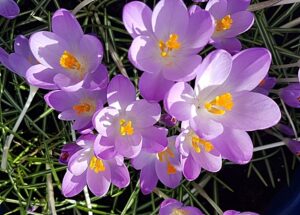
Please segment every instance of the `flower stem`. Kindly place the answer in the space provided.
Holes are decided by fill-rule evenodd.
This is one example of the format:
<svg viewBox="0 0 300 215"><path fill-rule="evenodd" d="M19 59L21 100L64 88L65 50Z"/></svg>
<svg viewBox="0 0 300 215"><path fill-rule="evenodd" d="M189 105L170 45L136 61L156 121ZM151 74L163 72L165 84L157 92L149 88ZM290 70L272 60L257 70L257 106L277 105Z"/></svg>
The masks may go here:
<svg viewBox="0 0 300 215"><path fill-rule="evenodd" d="M249 11L253 11L262 10L262 9L274 6L277 6L286 4L290 4L300 2L300 0L270 0L266 1L250 5L248 8Z"/></svg>
<svg viewBox="0 0 300 215"><path fill-rule="evenodd" d="M93 2L95 0L85 0L83 1L76 6L73 10L72 13L75 15L84 7Z"/></svg>
<svg viewBox="0 0 300 215"><path fill-rule="evenodd" d="M27 111L30 106L33 99L37 92L38 88L30 85L30 90L29 95L26 102L24 107L19 116L19 117L12 130L12 132L6 139L5 144L3 150L1 165L1 169L4 171L6 171L7 166L8 152L12 141L14 137L14 135L19 127Z"/></svg>
<svg viewBox="0 0 300 215"><path fill-rule="evenodd" d="M294 83L292 82L297 83L299 82L299 79L297 78L280 78L282 79L277 79L277 82L280 83Z"/></svg>
<svg viewBox="0 0 300 215"><path fill-rule="evenodd" d="M283 69L295 67L300 67L300 60L299 60L295 63L280 65L276 65L272 66L272 68L277 69Z"/></svg>
<svg viewBox="0 0 300 215"><path fill-rule="evenodd" d="M152 191L155 193L161 198L165 199L169 199L171 197L169 197L159 189L157 188L156 188Z"/></svg>

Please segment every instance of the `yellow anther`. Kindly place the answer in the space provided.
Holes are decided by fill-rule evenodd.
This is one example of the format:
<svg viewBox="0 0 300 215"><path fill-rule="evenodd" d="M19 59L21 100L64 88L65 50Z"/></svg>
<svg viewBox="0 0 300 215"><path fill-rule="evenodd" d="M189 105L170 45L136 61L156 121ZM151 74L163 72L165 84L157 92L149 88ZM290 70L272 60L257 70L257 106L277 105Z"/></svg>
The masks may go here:
<svg viewBox="0 0 300 215"><path fill-rule="evenodd" d="M172 165L168 160L167 165L167 173L168 175L173 174L177 173L176 172L176 167L175 169L174 165Z"/></svg>
<svg viewBox="0 0 300 215"><path fill-rule="evenodd" d="M189 212L182 209L173 209L170 215L189 215Z"/></svg>
<svg viewBox="0 0 300 215"><path fill-rule="evenodd" d="M194 135L193 137L192 135L192 146L194 149L196 153L200 153L201 151L201 146L200 148L201 144L203 146L205 151L208 152L212 151L214 148L214 147L211 142L205 140L198 137L199 136Z"/></svg>
<svg viewBox="0 0 300 215"><path fill-rule="evenodd" d="M73 110L79 115L84 114L82 113L87 113L91 112L92 109L94 109L93 105L84 102L73 106Z"/></svg>
<svg viewBox="0 0 300 215"><path fill-rule="evenodd" d="M171 149L169 148L167 148L167 149L163 151L158 153L158 157L160 162L167 162L167 174L174 174L176 173L176 169L172 163L170 162L170 158L174 158L175 156L175 155Z"/></svg>
<svg viewBox="0 0 300 215"><path fill-rule="evenodd" d="M120 134L123 136L127 135L129 136L134 134L134 129L132 123L133 122L129 120L129 121L124 120L126 119L122 119L119 121L120 125Z"/></svg>
<svg viewBox="0 0 300 215"><path fill-rule="evenodd" d="M234 105L234 103L232 99L232 95L229 93L225 93L221 95L216 97L214 100L205 103L204 106L209 112L218 115L223 115L227 112L225 111L231 111Z"/></svg>
<svg viewBox="0 0 300 215"><path fill-rule="evenodd" d="M71 52L65 51L64 51L60 58L60 64L63 68L68 69L72 69L79 70L81 69L81 65L75 56L70 53Z"/></svg>
<svg viewBox="0 0 300 215"><path fill-rule="evenodd" d="M228 15L226 16L221 19L216 21L216 30L217 32L229 30L231 28L233 21L230 15Z"/></svg>
<svg viewBox="0 0 300 215"><path fill-rule="evenodd" d="M170 52L175 49L179 49L181 47L181 43L179 42L178 41L179 36L176 34L170 34L169 39L169 40L165 42L161 40L159 42L159 47L161 51L161 56L163 57L165 57L169 56Z"/></svg>
<svg viewBox="0 0 300 215"><path fill-rule="evenodd" d="M102 160L97 158L94 155L90 161L90 166L89 164L90 169L91 169L96 173L102 172L105 171L105 166Z"/></svg>

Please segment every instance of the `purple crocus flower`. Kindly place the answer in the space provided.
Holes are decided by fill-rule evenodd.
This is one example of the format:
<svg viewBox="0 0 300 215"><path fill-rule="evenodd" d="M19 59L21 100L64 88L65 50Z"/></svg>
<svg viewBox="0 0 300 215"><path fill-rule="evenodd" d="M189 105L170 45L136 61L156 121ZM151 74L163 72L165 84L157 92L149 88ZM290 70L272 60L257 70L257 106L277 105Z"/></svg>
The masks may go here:
<svg viewBox="0 0 300 215"><path fill-rule="evenodd" d="M129 158L137 156L143 145L148 145L151 149L151 145L159 144L157 147L163 147L156 140L155 138L164 136L159 128L153 126L160 118L161 109L158 103L150 103L145 100L136 100L136 93L135 88L128 78L117 74L110 82L107 89L107 99L109 106L104 108L96 113L93 120L94 126L99 133L95 147L95 153L104 159L113 157L116 152L123 156ZM167 143L166 136L165 141L161 141Z"/></svg>
<svg viewBox="0 0 300 215"><path fill-rule="evenodd" d="M143 149L138 156L132 159L132 165L136 170L141 170L140 177L140 184L142 193L146 195L147 194L151 193L156 186L159 179L167 187L173 188L177 187L180 183L182 176L182 170L180 160L180 155L175 147L175 141L176 137L174 136L168 138L168 146L162 150L158 152L154 153L149 152Z"/></svg>
<svg viewBox="0 0 300 215"><path fill-rule="evenodd" d="M300 141L294 140L290 140L287 144L288 147L292 153L298 156L300 156Z"/></svg>
<svg viewBox="0 0 300 215"><path fill-rule="evenodd" d="M63 89L69 91L75 91L80 88L93 89L99 88L99 84L106 78L107 74L105 66L100 63L103 57L103 48L101 42L94 36L84 34L80 25L72 13L64 9L59 9L52 17L52 32L45 31L37 32L30 37L29 44L33 54L40 64L33 66L29 68L26 75L29 83L44 89Z"/></svg>
<svg viewBox="0 0 300 215"><path fill-rule="evenodd" d="M162 123L164 123L166 127L172 127L176 125L177 121L177 119L173 117L169 114L167 113L165 113L161 115L161 119L160 119Z"/></svg>
<svg viewBox="0 0 300 215"><path fill-rule="evenodd" d="M247 133L243 131L234 129L230 129L225 126L223 133L216 138L210 139L201 138L189 127L186 121L182 123L182 127L183 131L181 133L177 138L176 142L176 146L180 152L182 156L183 173L185 177L189 180L195 180L199 175L202 168L208 171L212 172L216 172L220 170L222 165L222 157L231 161L238 164L243 164L247 163L251 160L253 152L253 145L251 139Z"/></svg>
<svg viewBox="0 0 300 215"><path fill-rule="evenodd" d="M8 19L12 19L19 15L20 11L19 7L15 1L13 0L0 0L0 16L2 16Z"/></svg>
<svg viewBox="0 0 300 215"><path fill-rule="evenodd" d="M93 129L92 119L95 112L102 109L103 106L106 102L106 90L89 90L82 88L77 91L71 92L59 90L52 91L45 95L45 100L48 105L57 111L61 112L58 117L62 120L73 121L74 119L73 129L83 131L83 130L90 131Z"/></svg>
<svg viewBox="0 0 300 215"><path fill-rule="evenodd" d="M273 87L276 85L277 79L274 77L270 77L267 75L259 84L253 91L253 92L257 92L265 95L268 95L270 90L274 88Z"/></svg>
<svg viewBox="0 0 300 215"><path fill-rule="evenodd" d="M241 34L248 30L253 25L254 21L254 15L250 12L246 10L250 4L251 0L210 0L207 4L205 9L211 13L215 20L215 30L211 40L212 45L218 49L224 49L232 53L236 52L241 50L241 42L235 37Z"/></svg>
<svg viewBox="0 0 300 215"><path fill-rule="evenodd" d="M0 47L0 63L2 64L11 71L22 77L26 79L26 71L32 66L38 64L37 60L36 60L31 51L29 47L29 43L28 39L24 36L20 35L15 38L14 45L14 53L9 54L4 50Z"/></svg>
<svg viewBox="0 0 300 215"><path fill-rule="evenodd" d="M91 134L80 136L76 143L76 144L82 148L79 150L70 157L68 164L68 168L66 173L63 179L62 186L62 192L65 197L71 197L76 195L81 192L87 184L93 194L97 196L102 196L107 193L111 183L120 188L124 188L129 184L130 180L129 172L127 168L123 162L123 158L117 154L114 158L107 160L103 160L98 158L94 155L93 146L96 137Z"/></svg>
<svg viewBox="0 0 300 215"><path fill-rule="evenodd" d="M241 212L233 210L229 210L225 211L223 215L260 215L258 213L250 212Z"/></svg>
<svg viewBox="0 0 300 215"><path fill-rule="evenodd" d="M175 199L167 199L163 201L160 206L159 215L204 215L199 209L194 207L188 206L183 206L183 204Z"/></svg>
<svg viewBox="0 0 300 215"><path fill-rule="evenodd" d="M286 87L281 89L280 94L281 99L285 102L288 106L296 108L300 108L300 84L298 83L293 83L295 84L290 84Z"/></svg>
<svg viewBox="0 0 300 215"><path fill-rule="evenodd" d="M168 91L175 81L188 81L193 79L196 74L196 69L201 62L201 57L197 55L208 42L214 30L212 17L208 12L197 6L193 6L189 12L182 0L161 0L155 7L153 11L144 3L136 1L128 3L124 8L123 13L123 21L127 30L134 39L129 50L128 56L133 65L144 72L140 79L139 86L141 94L145 99L149 100L158 101L163 99L166 92Z"/></svg>
<svg viewBox="0 0 300 215"><path fill-rule="evenodd" d="M278 128L280 132L286 135L286 136L293 137L295 136L294 132L292 128L292 127L289 126L285 124L279 123L276 125L276 128Z"/></svg>
<svg viewBox="0 0 300 215"><path fill-rule="evenodd" d="M210 53L204 60L199 68L194 91L189 84L182 82L176 83L169 91L164 101L165 109L173 116L181 121L188 120L191 127L199 137L209 140L221 134L225 127L246 131L251 131L259 129L264 129L274 125L280 120L281 114L279 107L273 100L266 96L259 93L251 92L267 74L271 61L271 55L267 49L261 48L252 48L243 51L232 57L229 53L223 50L217 50Z"/></svg>
<svg viewBox="0 0 300 215"><path fill-rule="evenodd" d="M59 162L63 164L68 164L68 162L71 156L81 149L83 149L80 146L75 143L67 143L69 144L65 144L61 150L60 159L59 157Z"/></svg>

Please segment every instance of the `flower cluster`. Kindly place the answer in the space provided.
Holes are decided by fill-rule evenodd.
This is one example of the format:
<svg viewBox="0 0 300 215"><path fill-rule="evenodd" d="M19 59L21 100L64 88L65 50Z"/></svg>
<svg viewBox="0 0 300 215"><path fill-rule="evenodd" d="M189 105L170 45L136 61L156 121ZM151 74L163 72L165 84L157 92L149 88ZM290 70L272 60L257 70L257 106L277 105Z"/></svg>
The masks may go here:
<svg viewBox="0 0 300 215"><path fill-rule="evenodd" d="M241 50L241 43L236 37L250 28L254 20L253 14L245 9L251 4L249 0L238 1L228 0L217 1L209 0L204 10L195 4L188 9L182 0L160 0L152 11L147 5L139 1L130 2L123 9L123 20L125 27L133 39L128 54L129 61L143 73L139 79L138 88L143 99L137 95L136 88L129 78L119 75L114 76L109 81L107 68L101 62L103 58L103 47L98 38L84 33L80 25L72 13L64 9L57 10L52 17L52 31L43 31L35 33L28 38L19 35L15 40L14 53L9 54L0 48L0 62L10 70L25 78L30 85L51 91L45 95L45 100L48 105L59 112L59 119L72 121L72 128L81 135L74 143L66 144L62 149L60 162L67 165L67 171L62 182L62 192L67 197L76 196L87 184L93 195L102 196L107 193L111 183L120 188L126 187L130 182L130 176L124 161L130 160L131 166L140 171L140 186L143 194L151 193L159 181L169 188L176 188L184 177L191 181L197 179L202 169L211 172L220 171L223 158L238 164L245 164L251 160L253 152L253 144L247 132L269 128L277 124L282 116L278 105L267 95L276 83L276 79L268 76L271 60L271 54L267 49L258 47ZM167 199L161 204L160 214L202 214L197 208L185 207L179 201ZM287 104L294 107L300 107L300 84L295 84L283 89L280 94ZM211 43L216 49L203 58L198 53ZM167 127L180 126L180 133L169 135ZM228 211L223 214L240 214L235 211ZM5 16L12 17L7 13L1 13Z"/></svg>

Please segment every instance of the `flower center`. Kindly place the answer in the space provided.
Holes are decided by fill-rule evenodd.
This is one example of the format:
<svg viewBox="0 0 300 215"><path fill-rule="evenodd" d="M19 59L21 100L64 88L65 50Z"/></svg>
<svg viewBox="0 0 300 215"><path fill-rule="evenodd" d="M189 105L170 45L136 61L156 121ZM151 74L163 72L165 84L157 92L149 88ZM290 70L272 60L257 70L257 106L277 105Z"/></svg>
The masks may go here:
<svg viewBox="0 0 300 215"><path fill-rule="evenodd" d="M175 156L173 152L170 148L167 148L167 149L163 151L158 153L158 157L160 162L167 162L167 173L168 175L173 174L177 173L176 172L176 169L173 164L172 165L169 158L174 158Z"/></svg>
<svg viewBox="0 0 300 215"><path fill-rule="evenodd" d="M90 161L90 166L89 164L90 169L94 171L96 173L102 172L106 170L104 169L106 169L102 160L97 158L94 155Z"/></svg>
<svg viewBox="0 0 300 215"><path fill-rule="evenodd" d="M216 97L214 100L205 103L204 106L209 112L218 115L223 115L227 112L225 111L231 111L234 105L234 102L233 102L231 93L225 93L221 95Z"/></svg>
<svg viewBox="0 0 300 215"><path fill-rule="evenodd" d="M188 215L189 213L189 212L182 209L173 209L171 214L169 215Z"/></svg>
<svg viewBox="0 0 300 215"><path fill-rule="evenodd" d="M127 135L129 136L134 134L134 129L132 123L133 122L129 120L129 121L124 120L126 119L122 119L119 121L120 127L120 134L123 136Z"/></svg>
<svg viewBox="0 0 300 215"><path fill-rule="evenodd" d="M231 28L233 21L230 15L228 15L226 16L221 19L216 21L216 30L217 32L229 30Z"/></svg>
<svg viewBox="0 0 300 215"><path fill-rule="evenodd" d="M193 135L192 138L192 145L195 151L195 152L200 153L201 151L201 146L204 147L205 151L208 152L209 152L214 149L214 147L211 142L205 140L198 137L199 136Z"/></svg>
<svg viewBox="0 0 300 215"><path fill-rule="evenodd" d="M172 52L175 48L175 50L180 48L181 47L181 43L179 42L178 41L179 36L176 34L170 34L169 39L169 40L165 42L161 40L159 42L159 47L161 52L161 56L164 57L168 57L171 51Z"/></svg>
<svg viewBox="0 0 300 215"><path fill-rule="evenodd" d="M85 113L93 113L95 109L95 107L92 103L91 105L91 102L84 102L77 104L73 106L73 110L75 111L77 115L81 115Z"/></svg>
<svg viewBox="0 0 300 215"><path fill-rule="evenodd" d="M60 60L60 64L63 68L68 69L72 69L80 71L81 69L81 65L75 56L70 53L71 52L65 51L64 52L61 56Z"/></svg>

